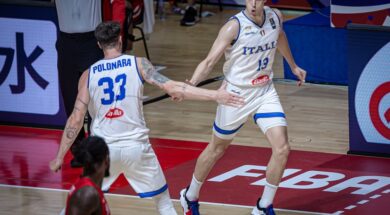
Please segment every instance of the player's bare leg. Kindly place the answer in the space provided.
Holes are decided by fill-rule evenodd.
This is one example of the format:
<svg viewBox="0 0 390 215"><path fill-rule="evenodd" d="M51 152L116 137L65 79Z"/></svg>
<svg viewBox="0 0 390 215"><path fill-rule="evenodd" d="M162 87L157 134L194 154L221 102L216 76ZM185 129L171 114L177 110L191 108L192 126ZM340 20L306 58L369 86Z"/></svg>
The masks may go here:
<svg viewBox="0 0 390 215"><path fill-rule="evenodd" d="M232 141L233 139L228 140L222 139L214 135L212 137L211 143L207 145L207 146L200 155L197 160L196 167L195 165L194 175L196 179L202 182L204 181L215 164L224 154L226 150Z"/></svg>
<svg viewBox="0 0 390 215"><path fill-rule="evenodd" d="M288 157L290 149L289 143L288 142L287 127L283 126L279 126L268 129L266 133L266 136L272 148L272 155L267 166L266 177L268 183L275 185L279 185L282 175L283 174Z"/></svg>
<svg viewBox="0 0 390 215"><path fill-rule="evenodd" d="M162 193L156 196L152 197L155 202L157 209L158 210L160 215L175 215L177 214L175 210L171 199L168 190L167 190Z"/></svg>
<svg viewBox="0 0 390 215"><path fill-rule="evenodd" d="M261 198L257 203L257 207L254 208L252 212L253 215L261 214L260 211L264 212L272 210L273 213L272 203L285 168L288 158L290 147L288 142L287 127L283 126L277 126L267 130L266 136L272 148L272 153L271 157L267 166L266 175L266 184Z"/></svg>
<svg viewBox="0 0 390 215"><path fill-rule="evenodd" d="M198 203L199 193L202 185L211 170L215 164L224 154L226 150L232 141L232 139L226 140L216 137L214 134L211 141L203 151L197 160L193 177L190 185L187 189L183 189L180 193L180 200L185 214L199 214L199 205Z"/></svg>

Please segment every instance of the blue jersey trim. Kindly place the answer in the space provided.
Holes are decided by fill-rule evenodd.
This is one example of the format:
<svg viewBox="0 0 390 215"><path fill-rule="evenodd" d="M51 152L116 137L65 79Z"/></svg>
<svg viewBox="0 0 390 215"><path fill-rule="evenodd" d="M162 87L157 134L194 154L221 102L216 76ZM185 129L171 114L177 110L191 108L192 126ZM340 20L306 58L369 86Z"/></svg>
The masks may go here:
<svg viewBox="0 0 390 215"><path fill-rule="evenodd" d="M134 55L135 64L137 72L137 73L142 84L144 84L145 81L142 76L140 72L139 71L137 63L137 59Z"/></svg>
<svg viewBox="0 0 390 215"><path fill-rule="evenodd" d="M89 66L88 74L87 87L88 90L89 88L90 76L92 65L90 68Z"/></svg>
<svg viewBox="0 0 390 215"><path fill-rule="evenodd" d="M266 14L264 8L263 10L263 14L264 20L263 18L263 23L260 25L255 22L245 14L244 10L243 9L242 13L248 20L252 22L252 23L260 28L262 28L266 20Z"/></svg>
<svg viewBox="0 0 390 215"><path fill-rule="evenodd" d="M271 8L271 9L275 14L277 16L279 23L280 27L281 25L281 20L279 16L274 9Z"/></svg>
<svg viewBox="0 0 390 215"><path fill-rule="evenodd" d="M236 133L243 125L243 124L241 125L237 128L233 130L224 130L218 127L214 121L214 125L213 126L216 131L221 134L228 135Z"/></svg>
<svg viewBox="0 0 390 215"><path fill-rule="evenodd" d="M281 117L285 118L285 114L282 112L270 112L268 113L257 113L253 116L254 120L254 121L257 125L257 119L262 118L266 118Z"/></svg>
<svg viewBox="0 0 390 215"><path fill-rule="evenodd" d="M241 24L239 20L236 16L234 16L230 18L229 21L235 19L236 19L239 25L239 31L236 37L232 42L231 45L233 46L237 41L240 35L241 29Z"/></svg>
<svg viewBox="0 0 390 215"><path fill-rule="evenodd" d="M147 192L143 193L139 193L137 194L141 197L139 198L144 198L151 197L155 196L167 190L168 189L168 185L166 183L163 187L155 191Z"/></svg>

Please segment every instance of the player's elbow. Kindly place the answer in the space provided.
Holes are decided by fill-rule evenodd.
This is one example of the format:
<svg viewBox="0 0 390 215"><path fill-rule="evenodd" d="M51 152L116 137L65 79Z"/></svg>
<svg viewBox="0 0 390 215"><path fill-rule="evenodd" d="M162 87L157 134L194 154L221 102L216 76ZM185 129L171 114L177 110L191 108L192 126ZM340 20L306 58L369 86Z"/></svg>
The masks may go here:
<svg viewBox="0 0 390 215"><path fill-rule="evenodd" d="M73 127L81 127L83 125L84 121L84 116L83 116L80 114L78 114L72 113L68 120L68 124Z"/></svg>
<svg viewBox="0 0 390 215"><path fill-rule="evenodd" d="M208 71L212 70L216 63L216 60L212 58L206 58L203 62L205 65L207 69L205 70Z"/></svg>

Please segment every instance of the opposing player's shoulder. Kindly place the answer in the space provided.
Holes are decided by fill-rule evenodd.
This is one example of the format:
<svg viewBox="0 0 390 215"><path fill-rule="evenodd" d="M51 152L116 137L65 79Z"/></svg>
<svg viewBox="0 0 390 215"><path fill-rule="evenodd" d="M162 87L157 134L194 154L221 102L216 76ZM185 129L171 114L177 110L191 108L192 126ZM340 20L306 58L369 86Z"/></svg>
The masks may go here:
<svg viewBox="0 0 390 215"><path fill-rule="evenodd" d="M77 211L82 211L85 213L87 213L95 211L98 206L99 208L99 205L100 201L98 192L94 187L90 186L84 186L74 192L70 201L71 205L70 207L72 207Z"/></svg>
<svg viewBox="0 0 390 215"><path fill-rule="evenodd" d="M84 204L94 204L97 202L99 202L99 194L97 190L93 187L91 186L84 186L76 191L74 194L75 198L83 201Z"/></svg>

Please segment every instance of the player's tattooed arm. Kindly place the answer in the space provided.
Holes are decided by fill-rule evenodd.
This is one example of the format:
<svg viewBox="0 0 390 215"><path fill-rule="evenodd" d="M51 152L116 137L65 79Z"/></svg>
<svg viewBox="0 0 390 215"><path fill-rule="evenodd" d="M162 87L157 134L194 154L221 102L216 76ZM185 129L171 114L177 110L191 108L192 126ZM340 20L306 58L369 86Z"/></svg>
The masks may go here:
<svg viewBox="0 0 390 215"><path fill-rule="evenodd" d="M156 71L153 65L145 58L141 58L142 72L144 78L147 82L160 87L160 88L164 88L163 87L162 85L169 81L170 81L170 79Z"/></svg>
<svg viewBox="0 0 390 215"><path fill-rule="evenodd" d="M75 103L74 109L72 113L68 119L61 139L61 142L59 150L57 156L58 159L62 160L66 153L72 145L76 139L78 135L78 134L82 127L84 122L84 117L86 113L87 109L87 104L83 100L78 97Z"/></svg>
<svg viewBox="0 0 390 215"><path fill-rule="evenodd" d="M62 135L60 146L57 153L56 158L49 163L50 169L53 171L58 171L61 167L64 157L66 153L70 148L77 137L79 132L84 124L84 118L87 111L89 100L89 94L87 86L88 76L88 72L84 72L80 79L79 84L79 90L72 114L68 117L64 131Z"/></svg>
<svg viewBox="0 0 390 215"><path fill-rule="evenodd" d="M182 98L186 87L180 82L173 81L158 72L150 62L150 61L145 58L137 58L137 64L139 69L140 67L140 72L144 80L149 83L156 86L163 90L171 96L176 99L180 100L184 99Z"/></svg>
<svg viewBox="0 0 390 215"><path fill-rule="evenodd" d="M141 73L143 77L147 82L158 86L170 95L175 100L179 101L183 99L200 100L213 100L219 103L234 106L238 106L243 103L242 99L234 95L230 94L224 89L217 91L204 89L192 86L186 83L171 80L157 72L149 61L144 58L140 58L137 62L141 69Z"/></svg>
<svg viewBox="0 0 390 215"><path fill-rule="evenodd" d="M87 111L88 105L88 104L81 99L82 98L77 97L73 111L71 115L68 120L67 124L64 131L64 134L68 140L66 143L68 145L72 145L73 141L77 138L78 133L81 128L84 121L84 117Z"/></svg>
<svg viewBox="0 0 390 215"><path fill-rule="evenodd" d="M78 133L81 129L83 125L86 112L87 112L88 104L85 102L79 97L77 97L74 107L73 111L67 122L64 132L64 134L66 138L65 143L68 145L72 145L72 144L77 137Z"/></svg>
<svg viewBox="0 0 390 215"><path fill-rule="evenodd" d="M182 82L178 82L171 80L165 76L156 71L152 64L145 58L141 58L137 60L140 65L142 74L144 79L149 83L155 85L159 87L173 97L173 98L181 100L183 97L187 88L188 84Z"/></svg>
<svg viewBox="0 0 390 215"><path fill-rule="evenodd" d="M67 138L70 139L74 139L76 135L77 128L69 126L70 127L66 127L64 132L65 132Z"/></svg>

